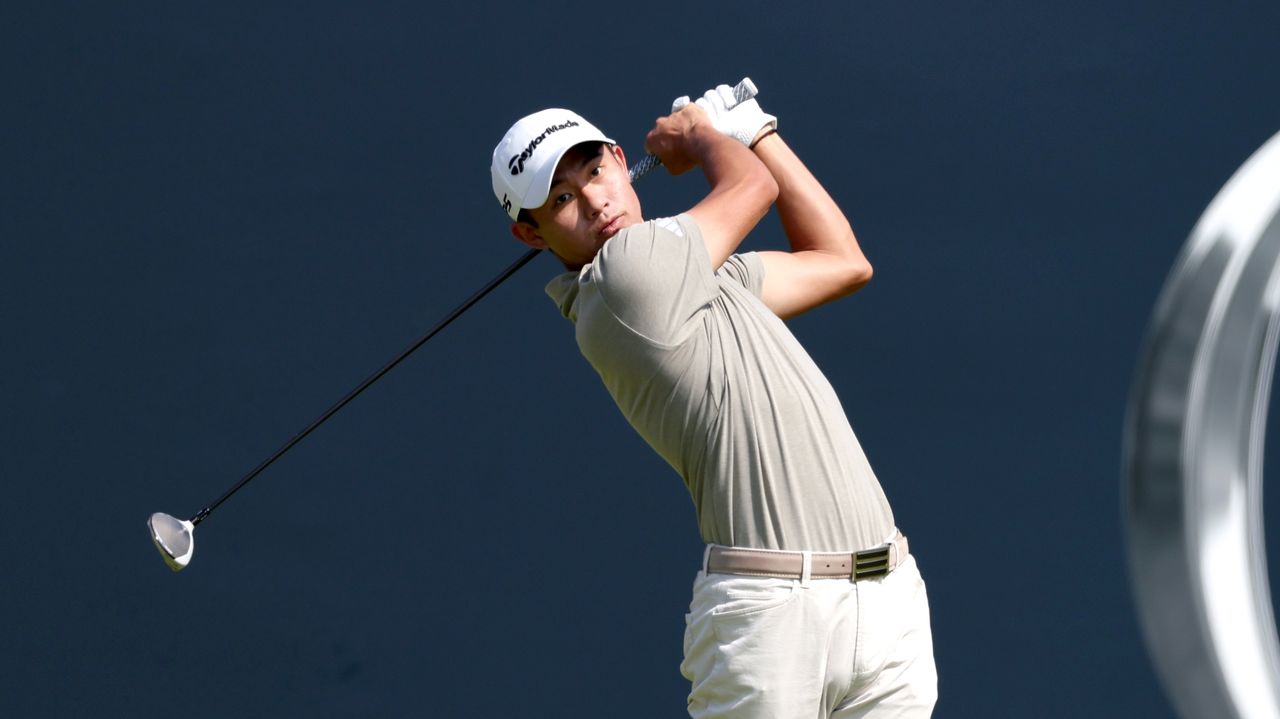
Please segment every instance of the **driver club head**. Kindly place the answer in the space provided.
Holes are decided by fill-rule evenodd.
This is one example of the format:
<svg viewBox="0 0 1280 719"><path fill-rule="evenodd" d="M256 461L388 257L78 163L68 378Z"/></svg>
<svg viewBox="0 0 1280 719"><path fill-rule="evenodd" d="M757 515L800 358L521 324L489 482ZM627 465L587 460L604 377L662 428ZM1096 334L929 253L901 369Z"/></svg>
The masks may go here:
<svg viewBox="0 0 1280 719"><path fill-rule="evenodd" d="M186 520L180 520L168 514L157 512L150 516L147 523L154 543L167 565L175 572L180 571L188 565L194 551L194 524Z"/></svg>

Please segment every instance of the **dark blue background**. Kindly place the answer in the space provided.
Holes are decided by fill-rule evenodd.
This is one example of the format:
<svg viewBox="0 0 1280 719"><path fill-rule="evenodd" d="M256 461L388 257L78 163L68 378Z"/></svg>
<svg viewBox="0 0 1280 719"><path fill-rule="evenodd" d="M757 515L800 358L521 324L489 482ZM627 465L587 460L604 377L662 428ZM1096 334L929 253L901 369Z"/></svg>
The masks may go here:
<svg viewBox="0 0 1280 719"><path fill-rule="evenodd" d="M1203 208L1238 165L1280 127L1274 4L992 3L959 8L917 3L451 3L54 3L4 10L0 278L3 512L0 516L0 714L7 716L561 716L681 716L687 688L677 669L688 589L701 549L681 481L627 428L540 287L559 267L549 256L536 261L305 442L200 527L194 565L175 577L150 547L143 521L154 510L190 516L518 255L486 176L491 148L514 118L547 105L572 106L611 133L635 159L651 122L677 96L751 75L786 137L848 211L877 273L868 290L791 323L840 393L929 582L941 693L937 716L1167 716L1170 712L1143 650L1126 580L1118 460L1126 392L1149 313L1174 256ZM648 216L682 211L697 199L702 179L658 174L642 182ZM773 217L748 242L753 250L783 241Z"/></svg>

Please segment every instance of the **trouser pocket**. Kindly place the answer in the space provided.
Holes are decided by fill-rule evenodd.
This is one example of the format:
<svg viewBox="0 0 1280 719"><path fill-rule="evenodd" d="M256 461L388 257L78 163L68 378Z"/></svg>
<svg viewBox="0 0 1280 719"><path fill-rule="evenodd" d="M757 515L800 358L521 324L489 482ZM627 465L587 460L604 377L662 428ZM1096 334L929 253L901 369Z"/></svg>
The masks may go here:
<svg viewBox="0 0 1280 719"><path fill-rule="evenodd" d="M718 716L716 707L736 706L738 712L753 706L767 712L758 716L768 716L777 708L773 701L779 698L779 660L786 662L797 655L792 644L809 634L803 630L803 590L797 581L712 574L713 579L695 585L695 594L687 620L685 636L685 657L681 666L682 674L692 683L688 709L695 716Z"/></svg>

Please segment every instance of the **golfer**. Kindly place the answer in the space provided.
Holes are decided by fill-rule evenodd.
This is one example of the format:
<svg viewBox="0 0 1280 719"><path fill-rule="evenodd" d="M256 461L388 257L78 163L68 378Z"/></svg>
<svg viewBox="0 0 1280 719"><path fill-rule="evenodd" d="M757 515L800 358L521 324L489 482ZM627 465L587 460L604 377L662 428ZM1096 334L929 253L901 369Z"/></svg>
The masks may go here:
<svg viewBox="0 0 1280 719"><path fill-rule="evenodd" d="M566 267L545 289L575 328L576 342L631 425L684 478L707 547L693 585L681 671L692 684L687 706L691 717L922 717L930 715L937 695L926 589L891 509L830 384L782 321L860 289L873 274L844 214L776 131L777 122L754 99L736 104L730 87L721 85L691 103L682 97L647 135L645 147L675 175L698 167L710 185L709 193L683 214L646 221L629 178L624 150L581 116L563 109L548 109L518 120L494 150L491 171L495 195L512 221L511 231L522 243L553 252ZM776 206L790 251L736 253L736 249L772 205Z"/></svg>

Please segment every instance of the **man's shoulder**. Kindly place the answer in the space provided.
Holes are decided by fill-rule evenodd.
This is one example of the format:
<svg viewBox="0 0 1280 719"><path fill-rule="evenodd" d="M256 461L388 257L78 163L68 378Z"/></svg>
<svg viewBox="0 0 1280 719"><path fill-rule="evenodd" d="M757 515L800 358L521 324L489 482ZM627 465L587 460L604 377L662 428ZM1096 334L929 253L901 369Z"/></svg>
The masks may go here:
<svg viewBox="0 0 1280 719"><path fill-rule="evenodd" d="M701 238L696 223L686 213L674 216L652 219L626 227L605 243L591 264L594 271L621 264L631 264L638 262L645 266L686 257L689 252L689 246L695 243L701 246Z"/></svg>
<svg viewBox="0 0 1280 719"><path fill-rule="evenodd" d="M656 280L659 286L680 274L679 269L688 263L691 243L684 240L691 237L697 241L695 250L701 251L697 223L689 215L682 213L675 216L652 219L625 228L607 242L592 260L580 270L562 273L551 279L544 288L565 317L576 323L583 299L588 297L588 303L596 301L607 288L621 293L649 288Z"/></svg>
<svg viewBox="0 0 1280 719"><path fill-rule="evenodd" d="M685 237L685 232L678 219L675 217L668 217L656 219L652 221L653 225L657 228L671 233L681 237ZM685 217L690 221L693 220L686 215Z"/></svg>
<svg viewBox="0 0 1280 719"><path fill-rule="evenodd" d="M685 212L677 215L652 219L624 228L602 248L602 252L612 245L615 250L628 246L672 239L701 239L700 231L695 220Z"/></svg>

